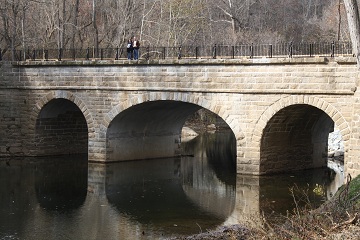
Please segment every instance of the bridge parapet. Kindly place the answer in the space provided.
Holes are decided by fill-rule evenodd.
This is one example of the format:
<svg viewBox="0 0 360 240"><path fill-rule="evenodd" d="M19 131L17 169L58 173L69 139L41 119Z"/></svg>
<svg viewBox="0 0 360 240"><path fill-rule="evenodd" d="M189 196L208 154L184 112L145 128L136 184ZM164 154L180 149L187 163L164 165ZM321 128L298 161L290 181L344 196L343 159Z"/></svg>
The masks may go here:
<svg viewBox="0 0 360 240"><path fill-rule="evenodd" d="M18 87L25 89L75 89L120 90L131 91L135 90L148 91L157 91L161 90L172 91L229 93L249 93L253 94L264 93L280 94L284 93L295 94L354 94L357 83L357 72L355 59L341 57L335 58L315 57L313 58L277 58L255 59L210 59L150 60L130 61L122 60L84 61L30 61L14 62L10 65L4 76L3 87L8 88ZM13 79L16 74L16 81Z"/></svg>

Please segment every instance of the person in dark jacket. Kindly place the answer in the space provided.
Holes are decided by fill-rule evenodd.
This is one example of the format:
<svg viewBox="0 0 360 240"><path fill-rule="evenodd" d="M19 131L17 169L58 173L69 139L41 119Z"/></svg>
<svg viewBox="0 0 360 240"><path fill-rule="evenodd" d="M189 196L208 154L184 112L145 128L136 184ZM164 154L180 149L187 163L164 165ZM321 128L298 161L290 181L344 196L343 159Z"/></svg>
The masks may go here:
<svg viewBox="0 0 360 240"><path fill-rule="evenodd" d="M134 51L132 39L130 38L127 43L127 58L128 60L132 60L133 56L133 51Z"/></svg>

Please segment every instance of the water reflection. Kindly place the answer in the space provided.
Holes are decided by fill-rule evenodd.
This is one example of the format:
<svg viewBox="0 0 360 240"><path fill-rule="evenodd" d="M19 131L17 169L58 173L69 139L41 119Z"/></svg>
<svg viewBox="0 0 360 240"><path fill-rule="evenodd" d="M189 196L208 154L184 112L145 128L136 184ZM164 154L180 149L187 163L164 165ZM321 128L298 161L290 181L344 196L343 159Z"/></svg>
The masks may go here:
<svg viewBox="0 0 360 240"><path fill-rule="evenodd" d="M112 165L107 167L106 195L110 204L115 207L119 214L127 215L131 221L145 225L150 225L154 228L159 229L164 233L171 234L169 233L199 232L198 224L205 229L214 227L222 223L226 214L218 215L211 211L205 211L208 209L200 208L183 190L183 177L188 174L182 171L182 164L192 162L192 159L162 159L160 160L135 162L131 162ZM194 192L197 196L201 190L194 189L188 185L189 191ZM226 201L234 202L235 199L229 199L225 198L225 205L229 204Z"/></svg>
<svg viewBox="0 0 360 240"><path fill-rule="evenodd" d="M334 181L334 172L328 168L307 170L273 176L263 176L259 178L259 183L260 187L259 191L260 199L260 208L265 214L270 214L274 212L284 214L288 211L292 213L296 202L300 208L310 203L314 208L317 207L327 199L330 184Z"/></svg>
<svg viewBox="0 0 360 240"><path fill-rule="evenodd" d="M87 190L87 162L86 155L74 155L65 159L63 158L58 159L54 158L50 161L46 159L39 161L34 169L35 181L35 190L38 202L42 208L51 211L67 212L82 206L85 201Z"/></svg>
<svg viewBox="0 0 360 240"><path fill-rule="evenodd" d="M0 239L159 239L179 235L188 235L215 228L220 225L233 224L246 221L260 215L261 210L268 214L273 211L282 212L292 208L293 201L288 188L295 185L309 189L311 200L318 203L325 197L314 193L315 184L321 185L325 195L328 193L327 186L333 186L333 176L325 169L321 169L268 177L243 176L235 174L235 153L233 133L212 134L202 135L183 146L184 157L176 158L125 162L113 164L87 164L87 156L81 156L57 158L27 159L16 161L0 161Z"/></svg>
<svg viewBox="0 0 360 240"><path fill-rule="evenodd" d="M16 159L9 161L0 161L0 194L1 198L0 207L0 239L58 239L62 236L66 236L66 229L72 229L68 225L72 225L77 221L68 217L71 212L75 214L84 203L86 198L87 176L87 155L73 156L50 158L29 158L20 160Z"/></svg>
<svg viewBox="0 0 360 240"><path fill-rule="evenodd" d="M194 157L188 157L139 161L135 162L126 162L108 165L106 169L106 195L109 202L121 214L127 215L130 220L142 224L150 225L154 228L161 229L162 234L183 234L196 233L202 230L213 228L223 223L234 210L236 196L235 192L236 176L234 169L230 170L229 165L217 164L213 158L217 156L219 164L233 159L223 159L223 152L213 147L220 139L205 135L184 145L184 155L194 155ZM219 178L216 170L222 173L222 179Z"/></svg>

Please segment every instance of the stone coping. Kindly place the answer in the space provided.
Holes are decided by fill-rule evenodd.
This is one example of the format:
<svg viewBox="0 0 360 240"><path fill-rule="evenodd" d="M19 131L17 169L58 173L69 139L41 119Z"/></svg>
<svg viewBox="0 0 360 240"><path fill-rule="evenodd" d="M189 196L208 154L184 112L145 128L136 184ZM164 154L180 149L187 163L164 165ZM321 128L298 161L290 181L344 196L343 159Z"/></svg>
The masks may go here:
<svg viewBox="0 0 360 240"><path fill-rule="evenodd" d="M14 66L22 67L51 66L122 66L161 65L285 65L292 64L290 65L315 64L327 64L331 62L342 64L356 64L356 58L344 56L345 57L316 57L296 57L290 58L286 57L282 58L252 58L230 59L158 59L156 60L152 59L148 60L144 59L136 60L109 60L111 59L105 60L96 59L90 60L64 60L60 61L56 60L39 60L31 61L33 60L8 62ZM7 62L0 62L0 64L4 64Z"/></svg>

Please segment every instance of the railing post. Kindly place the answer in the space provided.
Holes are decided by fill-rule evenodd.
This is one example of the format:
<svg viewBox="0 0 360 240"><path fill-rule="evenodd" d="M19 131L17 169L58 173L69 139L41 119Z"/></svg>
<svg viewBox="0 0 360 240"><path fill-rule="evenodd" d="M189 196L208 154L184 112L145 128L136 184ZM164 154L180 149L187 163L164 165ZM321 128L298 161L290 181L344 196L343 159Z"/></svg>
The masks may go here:
<svg viewBox="0 0 360 240"><path fill-rule="evenodd" d="M36 58L36 50L33 50L32 56L32 60L35 60Z"/></svg>
<svg viewBox="0 0 360 240"><path fill-rule="evenodd" d="M216 59L217 55L217 47L216 43L213 47L213 52L212 56L213 54L212 58L215 59Z"/></svg>
<svg viewBox="0 0 360 240"><path fill-rule="evenodd" d="M273 54L273 46L271 43L269 46L269 58L272 58Z"/></svg>
<svg viewBox="0 0 360 240"><path fill-rule="evenodd" d="M312 57L313 55L313 45L311 42L309 45L309 56Z"/></svg>
<svg viewBox="0 0 360 240"><path fill-rule="evenodd" d="M182 57L182 46L180 45L178 49L178 59L181 59Z"/></svg>
<svg viewBox="0 0 360 240"><path fill-rule="evenodd" d="M335 44L334 40L331 44L331 57L334 57L335 55Z"/></svg>
<svg viewBox="0 0 360 240"><path fill-rule="evenodd" d="M101 48L100 51L100 57L102 61L103 59L103 48Z"/></svg>
<svg viewBox="0 0 360 240"><path fill-rule="evenodd" d="M163 47L163 59L166 59L166 47Z"/></svg>
<svg viewBox="0 0 360 240"><path fill-rule="evenodd" d="M72 49L72 54L73 60L76 60L76 49L74 49L76 48Z"/></svg>
<svg viewBox="0 0 360 240"><path fill-rule="evenodd" d="M27 54L25 56L25 61L28 57L28 59L31 59L30 49L27 49Z"/></svg>
<svg viewBox="0 0 360 240"><path fill-rule="evenodd" d="M45 60L48 61L48 50L44 50Z"/></svg>
<svg viewBox="0 0 360 240"><path fill-rule="evenodd" d="M61 61L62 59L62 48L60 48L58 54L58 60Z"/></svg>
<svg viewBox="0 0 360 240"><path fill-rule="evenodd" d="M288 57L291 58L293 57L293 44L294 43L290 42L288 52Z"/></svg>
<svg viewBox="0 0 360 240"><path fill-rule="evenodd" d="M116 51L115 60L119 60L119 49L117 46Z"/></svg>
<svg viewBox="0 0 360 240"><path fill-rule="evenodd" d="M86 50L86 60L89 60L90 56L89 57L90 53L90 49L89 46Z"/></svg>
<svg viewBox="0 0 360 240"><path fill-rule="evenodd" d="M253 42L250 46L250 58L253 58L254 54L254 51Z"/></svg>
<svg viewBox="0 0 360 240"><path fill-rule="evenodd" d="M235 57L235 46L232 46L232 59L236 58Z"/></svg>
<svg viewBox="0 0 360 240"><path fill-rule="evenodd" d="M150 58L150 48L148 45L147 48L146 60L149 60ZM138 55L138 57L139 57L139 56Z"/></svg>
<svg viewBox="0 0 360 240"><path fill-rule="evenodd" d="M195 47L195 58L198 59L198 47Z"/></svg>
<svg viewBox="0 0 360 240"><path fill-rule="evenodd" d="M12 61L15 61L16 52L15 49L12 49L11 53L12 51Z"/></svg>

